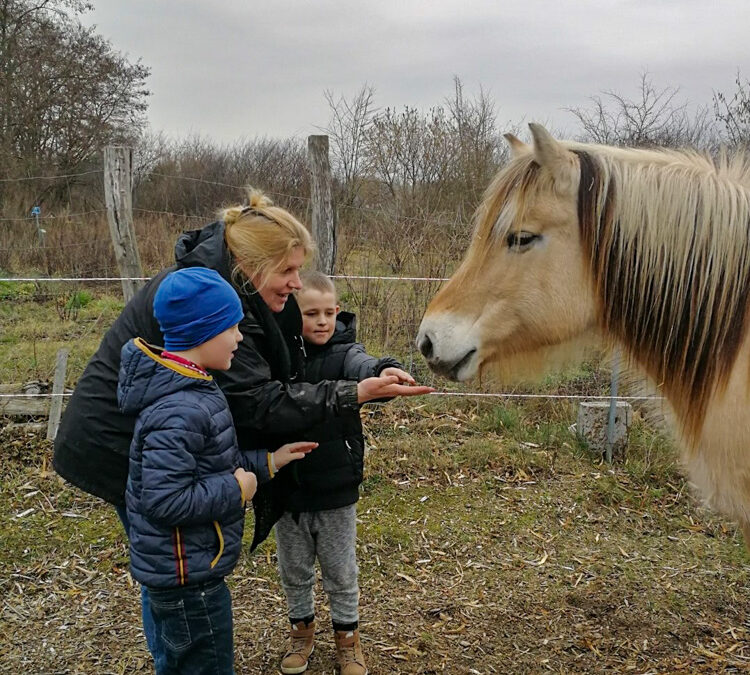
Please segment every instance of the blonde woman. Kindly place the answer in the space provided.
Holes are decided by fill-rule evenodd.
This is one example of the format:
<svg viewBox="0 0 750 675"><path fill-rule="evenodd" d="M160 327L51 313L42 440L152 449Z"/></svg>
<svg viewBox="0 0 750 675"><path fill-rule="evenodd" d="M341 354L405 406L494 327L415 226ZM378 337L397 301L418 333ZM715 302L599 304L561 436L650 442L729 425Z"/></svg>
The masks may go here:
<svg viewBox="0 0 750 675"><path fill-rule="evenodd" d="M243 336L229 370L213 374L226 397L234 420L240 450L278 447L287 442L304 440L304 430L338 416L342 412L352 413L364 401L399 395L418 395L432 391L426 387L411 386L394 376L372 377L361 382L329 381L312 384L303 382L302 319L292 292L301 288L299 271L313 247L309 232L290 212L274 205L260 192L250 190L248 204L224 209L219 220L195 231L183 233L176 244L176 265L154 276L127 305L107 333L86 368L65 411L55 443L53 464L58 473L72 484L115 505L127 533L129 528L124 506L129 454L135 419L119 412L116 393L121 347L132 338L140 337L150 344L163 345L163 337L153 313L153 297L165 276L176 268L201 266L214 269L235 287L242 302L244 317L238 325ZM273 480L260 487L254 501L255 515L254 548L266 537L283 510L283 502L275 497ZM151 653L158 665L163 653L147 603L143 607L144 628ZM281 463L268 453L268 473L273 476Z"/></svg>

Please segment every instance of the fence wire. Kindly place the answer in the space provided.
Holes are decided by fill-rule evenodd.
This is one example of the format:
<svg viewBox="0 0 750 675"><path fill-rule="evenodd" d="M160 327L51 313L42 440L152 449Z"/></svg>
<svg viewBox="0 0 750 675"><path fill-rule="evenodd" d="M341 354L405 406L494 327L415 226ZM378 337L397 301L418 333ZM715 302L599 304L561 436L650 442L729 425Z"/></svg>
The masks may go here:
<svg viewBox="0 0 750 675"><path fill-rule="evenodd" d="M96 169L77 173L42 176L16 177L4 178L0 179L0 183L24 182L38 180L56 180L66 178L71 178L84 176L94 174L99 174L103 173L103 169Z"/></svg>
<svg viewBox="0 0 750 675"><path fill-rule="evenodd" d="M361 213L371 219L375 216L390 227L403 223L429 224L454 228L460 225L468 225L457 215L453 218L446 218L444 214L420 216L409 216L361 205L338 205L337 210L350 213ZM97 274L95 270L87 270L88 276L0 276L0 282L45 284L64 283L120 283L124 281L149 281L150 276L128 277L110 275L109 270L117 266L98 267L103 273ZM543 394L508 392L482 392L436 391L432 396L497 399L613 400L610 395L560 394ZM331 279L350 282L441 283L449 279L444 275L366 274L334 274ZM369 269L372 263L371 256L375 259L376 265L382 269L388 256L383 252L373 251L373 239L364 236L357 227L343 235L351 254L366 255L365 268ZM62 221L64 226L91 224L82 222L74 223L71 219L107 213L105 208L58 215L0 218L0 223L18 223L34 224L37 219L48 225L54 221ZM112 242L101 237L82 242L54 245L18 246L0 247L0 252L41 252L84 248ZM168 210L149 209L135 207L133 213L171 218L177 220L197 220L207 223L216 219L215 213L205 215L180 213ZM150 176L180 181L244 190L246 186L201 178L153 172ZM51 176L40 176L0 179L2 183L70 178L102 173L101 169L84 172ZM50 398L54 396L68 397L71 393L7 394L0 394L0 398ZM270 196L293 200L308 206L311 202L309 197L287 194L281 192L265 191ZM662 401L660 396L618 396L617 400L630 401ZM410 370L415 367L413 340L408 339L408 357L404 360ZM419 325L419 321L398 321L398 328L402 331L408 327L414 332ZM97 319L83 335L65 344L78 346L99 322ZM445 259L432 268L436 271L444 271ZM425 260L423 256L410 262L416 264ZM35 236L35 232L29 230L27 237ZM434 375L428 375L434 384Z"/></svg>
<svg viewBox="0 0 750 675"><path fill-rule="evenodd" d="M33 224L37 219L41 221L60 220L67 220L76 217L80 217L95 214L106 213L106 209L95 209L97 210L92 210L74 213L57 215L35 216L4 218L0 218L0 222L23 222Z"/></svg>
<svg viewBox="0 0 750 675"><path fill-rule="evenodd" d="M107 282L130 281L148 281L152 277L6 277L0 278L0 282ZM438 282L447 281L450 278L414 277L378 276L346 275L330 275L331 279L350 280L402 281Z"/></svg>
<svg viewBox="0 0 750 675"><path fill-rule="evenodd" d="M433 396L468 397L512 399L541 399L574 400L612 400L610 395L566 395L544 394L502 393L467 392L436 391L426 395ZM55 393L25 393L0 394L0 398L38 398L71 397L73 392ZM652 396L615 396L617 401L663 401L664 397Z"/></svg>

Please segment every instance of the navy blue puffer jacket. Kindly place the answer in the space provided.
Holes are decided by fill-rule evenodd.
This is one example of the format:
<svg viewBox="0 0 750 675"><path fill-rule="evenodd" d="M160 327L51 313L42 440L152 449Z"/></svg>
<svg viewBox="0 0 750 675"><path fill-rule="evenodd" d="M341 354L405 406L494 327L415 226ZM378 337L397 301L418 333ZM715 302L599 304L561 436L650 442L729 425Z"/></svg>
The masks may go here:
<svg viewBox="0 0 750 675"><path fill-rule="evenodd" d="M239 557L244 524L245 506L240 487L232 472L239 466L255 473L260 483L270 479L266 451L239 452L232 418L225 397L211 376L202 374L161 357L159 351L137 338L126 343L122 349L117 402L124 413L137 416L129 460L129 473L125 497L130 529L131 572L136 580L149 587L176 587L224 577L232 571Z"/></svg>

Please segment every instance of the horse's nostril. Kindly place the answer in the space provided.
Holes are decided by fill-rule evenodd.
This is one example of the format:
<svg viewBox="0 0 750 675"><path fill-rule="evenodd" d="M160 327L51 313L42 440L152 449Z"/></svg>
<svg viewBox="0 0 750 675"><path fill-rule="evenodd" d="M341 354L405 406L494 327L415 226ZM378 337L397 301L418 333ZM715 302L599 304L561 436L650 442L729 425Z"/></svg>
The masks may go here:
<svg viewBox="0 0 750 675"><path fill-rule="evenodd" d="M428 359L432 357L433 351L433 345L431 340L429 336L425 335L419 346L419 348L424 357Z"/></svg>

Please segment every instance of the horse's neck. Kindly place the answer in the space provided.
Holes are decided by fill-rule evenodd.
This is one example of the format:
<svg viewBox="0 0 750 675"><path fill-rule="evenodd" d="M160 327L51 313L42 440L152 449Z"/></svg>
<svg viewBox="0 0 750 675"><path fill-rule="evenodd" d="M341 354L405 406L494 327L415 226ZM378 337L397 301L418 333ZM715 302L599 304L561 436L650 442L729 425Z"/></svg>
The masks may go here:
<svg viewBox="0 0 750 675"><path fill-rule="evenodd" d="M622 166L611 165L611 177L617 190L613 195L617 205L609 222L599 221L598 244L605 249L594 251L595 283L598 288L604 329L623 343L671 399L678 416L692 415L694 422L687 431L694 436L700 428L708 402L715 391L726 384L746 332L747 299L750 294L750 191L733 178L692 165Z"/></svg>

